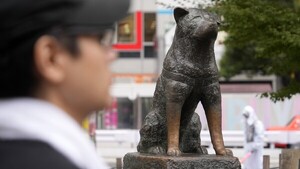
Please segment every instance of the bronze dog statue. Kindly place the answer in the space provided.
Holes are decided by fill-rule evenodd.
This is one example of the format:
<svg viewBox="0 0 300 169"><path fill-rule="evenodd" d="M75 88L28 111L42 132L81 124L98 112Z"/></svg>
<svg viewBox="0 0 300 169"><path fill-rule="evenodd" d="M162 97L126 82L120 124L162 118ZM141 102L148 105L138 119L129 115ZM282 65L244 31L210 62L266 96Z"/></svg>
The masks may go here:
<svg viewBox="0 0 300 169"><path fill-rule="evenodd" d="M144 125L140 131L141 137L138 147L138 151L142 153L161 154L167 154L173 156L179 156L181 152L188 153L196 153L207 154L206 148L201 147L200 135L201 125L198 115L194 112L200 100L201 101L207 118L210 133L213 146L217 155L232 155L232 152L224 147L221 125L221 96L218 78L219 76L214 54L214 43L217 36L219 22L217 16L203 10L193 8L187 10L180 8L175 8L174 15L177 25L173 42L165 58L162 72L157 82L156 89L154 94L152 111L146 116Z"/></svg>

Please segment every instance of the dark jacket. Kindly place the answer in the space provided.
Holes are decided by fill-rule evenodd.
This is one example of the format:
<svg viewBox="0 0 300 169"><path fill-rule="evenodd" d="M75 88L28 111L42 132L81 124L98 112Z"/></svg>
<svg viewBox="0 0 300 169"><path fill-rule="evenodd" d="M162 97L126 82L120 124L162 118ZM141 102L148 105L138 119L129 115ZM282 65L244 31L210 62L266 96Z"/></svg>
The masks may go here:
<svg viewBox="0 0 300 169"><path fill-rule="evenodd" d="M80 169L63 155L47 144L43 142L39 141L19 140L0 140L0 168L3 169Z"/></svg>

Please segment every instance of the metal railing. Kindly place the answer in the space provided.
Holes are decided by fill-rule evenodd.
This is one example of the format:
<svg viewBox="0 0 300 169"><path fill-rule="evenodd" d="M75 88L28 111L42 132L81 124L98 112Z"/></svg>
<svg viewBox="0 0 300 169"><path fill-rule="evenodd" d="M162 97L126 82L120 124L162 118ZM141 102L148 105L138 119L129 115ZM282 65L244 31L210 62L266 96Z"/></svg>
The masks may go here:
<svg viewBox="0 0 300 169"><path fill-rule="evenodd" d="M130 145L131 148L136 147L140 139L139 131L137 130L97 130L96 133L96 142L99 144L108 144L106 143L113 144L125 144ZM300 142L300 131L266 131L265 134L265 143L273 145L274 143L291 144L299 144ZM239 130L225 130L224 129L223 134L224 143L226 147L242 147L244 142L244 132ZM201 132L201 144L204 146L211 146L211 140L210 136L209 131L205 130ZM270 146L273 147L275 146Z"/></svg>
<svg viewBox="0 0 300 169"><path fill-rule="evenodd" d="M126 153L135 152L137 151L137 146L140 139L140 135L138 130L96 130L95 141L96 139L96 144L98 151L105 160L112 166L116 166L116 159L121 159ZM300 132L300 131L289 132L285 131L281 132L277 131L265 131L265 141L266 145L269 144L273 144L278 141L282 141L290 143L297 143L296 139L300 139L300 137L296 137ZM231 148L242 148L244 143L244 132L235 130L224 130L223 135L225 146ZM211 148L211 141L209 131L203 130L201 133L201 145ZM278 149L270 149L266 152L278 151ZM269 164L265 163L267 169ZM268 162L266 158L265 162ZM289 140L292 138L294 140ZM270 146L271 148L275 146Z"/></svg>

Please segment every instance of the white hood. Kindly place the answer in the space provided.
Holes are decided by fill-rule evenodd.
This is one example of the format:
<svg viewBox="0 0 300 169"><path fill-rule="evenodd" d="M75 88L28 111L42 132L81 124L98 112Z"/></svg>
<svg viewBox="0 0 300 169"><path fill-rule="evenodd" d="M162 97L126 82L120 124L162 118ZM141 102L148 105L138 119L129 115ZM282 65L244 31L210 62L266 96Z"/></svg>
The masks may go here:
<svg viewBox="0 0 300 169"><path fill-rule="evenodd" d="M254 123L257 119L256 113L255 113L254 109L250 106L246 106L243 110L243 115L246 114L250 117L247 118L247 124L250 125L254 124Z"/></svg>

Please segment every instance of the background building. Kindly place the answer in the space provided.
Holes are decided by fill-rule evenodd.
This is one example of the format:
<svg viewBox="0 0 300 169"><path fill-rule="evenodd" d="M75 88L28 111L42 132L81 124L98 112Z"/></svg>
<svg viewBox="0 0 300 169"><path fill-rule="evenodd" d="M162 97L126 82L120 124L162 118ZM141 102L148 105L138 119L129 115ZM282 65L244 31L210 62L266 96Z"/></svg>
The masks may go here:
<svg viewBox="0 0 300 169"><path fill-rule="evenodd" d="M138 129L142 126L144 118L151 108L153 92L154 92L156 80L160 73L165 55L172 42L175 29L175 23L171 7L179 5L178 2L169 0L158 1L154 0L132 0L131 6L128 16L116 24L116 35L114 48L119 52L119 59L111 66L114 73L114 84L112 88L112 93L115 98L112 106L103 113L99 113L97 117L97 128L106 129ZM276 76L255 76L249 77L243 74L234 77L228 81L224 79L220 78L223 106L223 129L236 130L241 128L239 121L241 111L244 106L249 104L253 106L259 114L260 119L264 120L266 126L279 125L283 125L295 114L300 114L300 107L296 105L300 98L298 97L290 101L275 104L267 99L260 99L257 93L274 91L278 88ZM224 51L224 47L223 43L226 33L220 32L215 44L215 53L217 62L219 61ZM207 128L204 113L200 103L196 111L200 114L203 128ZM186 4L181 4L181 6L193 6L193 1L186 0ZM161 6L159 2L169 3L171 6Z"/></svg>

